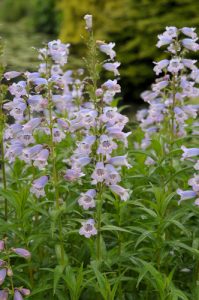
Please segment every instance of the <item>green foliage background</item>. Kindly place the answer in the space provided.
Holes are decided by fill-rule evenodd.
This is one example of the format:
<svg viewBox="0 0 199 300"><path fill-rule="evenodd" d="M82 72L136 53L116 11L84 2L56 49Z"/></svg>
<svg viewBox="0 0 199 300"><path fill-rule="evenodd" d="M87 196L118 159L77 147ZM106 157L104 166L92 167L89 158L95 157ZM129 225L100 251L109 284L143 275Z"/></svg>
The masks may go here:
<svg viewBox="0 0 199 300"><path fill-rule="evenodd" d="M132 103L138 101L140 93L149 86L153 80L154 76L152 69L153 61L160 59L162 54L155 46L157 40L157 36L165 27L174 25L180 27L187 26L199 28L199 0L193 0L105 0L41 0L2 0L0 4L0 23L5 22L8 27L15 27L15 23L23 21L21 31L28 32L28 41L33 38L33 42L32 46L36 46L44 40L44 36L40 35L38 39L34 39L35 34L46 34L52 36L46 36L46 40L59 37L65 42L70 42L73 46L73 51L79 56L84 55L84 47L81 47L83 30L84 25L83 16L87 13L93 14L94 18L94 24L97 37L101 40L116 42L116 48L118 56L118 60L122 62L121 71L121 82L124 98ZM17 56L19 52L15 52L16 66L17 64ZM72 64L78 64L78 60L73 60ZM12 37L12 42L9 47L14 47ZM23 39L21 44L27 44ZM12 13L9 12L12 7ZM26 55L28 60L29 55ZM30 48L26 52L30 51Z"/></svg>

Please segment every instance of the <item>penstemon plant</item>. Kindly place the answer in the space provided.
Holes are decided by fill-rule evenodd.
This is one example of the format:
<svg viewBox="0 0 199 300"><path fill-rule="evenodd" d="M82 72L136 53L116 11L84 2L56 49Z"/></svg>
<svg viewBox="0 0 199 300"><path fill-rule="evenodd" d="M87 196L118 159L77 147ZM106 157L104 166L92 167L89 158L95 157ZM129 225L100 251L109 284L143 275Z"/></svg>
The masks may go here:
<svg viewBox="0 0 199 300"><path fill-rule="evenodd" d="M100 77L100 70L102 66L105 69L113 72L116 77L120 74L117 68L120 64L114 60L116 54L113 48L115 44L111 43L107 44L100 41L96 42L93 35L92 22L92 15L85 15L86 24L86 28L88 32L88 57L85 61L89 75L85 80L86 100L80 108L76 115L76 118L71 121L71 131L81 130L85 137L80 141L78 141L78 146L73 155L70 159L71 163L71 169L68 169L65 175L65 178L72 181L86 175L86 181L88 181L88 175L91 179L91 184L90 189L81 193L81 197L78 200L79 205L85 210L96 207L96 221L92 218L82 222L82 226L79 233L89 239L93 235L97 235L96 246L96 256L97 260L101 260L101 223L104 194L108 187L114 194L119 196L121 200L126 201L129 196L128 191L123 187L117 184L122 180L118 171L122 166L131 167L127 160L127 155L115 156L113 153L122 142L127 148L127 138L130 132L126 133L122 131L128 120L127 117L123 116L118 112L116 107L111 107L111 103L115 94L121 91L116 79L107 81L98 88L98 81ZM109 59L104 62L99 60L99 50L109 56ZM89 165L89 169L85 170L86 165Z"/></svg>
<svg viewBox="0 0 199 300"><path fill-rule="evenodd" d="M0 252L1 256L0 263L0 283L2 289L0 291L0 299L5 300L9 299L9 295L12 295L12 299L17 300L21 300L25 298L22 296L29 296L30 294L30 290L26 288L22 287L15 287L14 276L15 275L13 267L13 262L11 261L15 255L26 259L30 259L31 255L29 251L25 249L21 248L8 248L8 242L6 238L4 240L0 240ZM5 285L8 278L9 278L9 284ZM3 284L5 288L2 288Z"/></svg>
<svg viewBox="0 0 199 300"><path fill-rule="evenodd" d="M0 233L3 238L0 242L0 299L4 300L9 299L20 300L26 297L31 299L110 300L180 300L199 299L199 238L199 211L198 162L199 148L197 143L198 125L199 72L197 66L197 60L189 58L192 53L195 57L198 47L196 29L184 27L179 29L173 26L168 27L158 38L157 47L166 49L164 59L155 63L154 71L158 77L150 90L140 95L149 106L137 113L138 124L131 123L126 115L122 115L122 106L117 108L118 99L117 95L121 94L119 63L116 59L115 43L96 40L92 15L87 14L84 18L86 31L84 39L87 52L82 62L83 68L70 70L69 44L65 44L58 40L51 41L41 49L35 49L38 56L38 68L35 72L23 71L6 71L3 65L0 71L0 112L1 174L2 182L0 186ZM23 248L13 248L8 245L19 245ZM105 82L104 73L111 76ZM24 264L20 257L27 259Z"/></svg>

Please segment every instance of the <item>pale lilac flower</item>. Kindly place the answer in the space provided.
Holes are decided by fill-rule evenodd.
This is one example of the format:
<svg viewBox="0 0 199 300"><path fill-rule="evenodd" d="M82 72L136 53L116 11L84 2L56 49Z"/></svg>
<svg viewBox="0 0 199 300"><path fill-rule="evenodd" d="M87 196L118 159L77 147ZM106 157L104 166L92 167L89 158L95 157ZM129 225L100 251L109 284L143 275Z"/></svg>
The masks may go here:
<svg viewBox="0 0 199 300"><path fill-rule="evenodd" d="M42 112L45 107L47 107L47 100L42 97L44 96L40 95L30 95L28 99L29 100L27 100L32 112Z"/></svg>
<svg viewBox="0 0 199 300"><path fill-rule="evenodd" d="M136 118L138 122L139 120L139 122L143 120L147 117L149 110L147 109L143 109L139 110L136 114Z"/></svg>
<svg viewBox="0 0 199 300"><path fill-rule="evenodd" d="M92 219L90 219L84 222L82 222L82 226L79 231L80 236L81 235L83 235L87 238L89 238L93 235L97 235L97 231L95 227L95 221Z"/></svg>
<svg viewBox="0 0 199 300"><path fill-rule="evenodd" d="M122 130L126 124L127 124L129 120L127 116L126 118L126 116L119 113L117 113L117 118L115 123L115 127L121 128L119 129Z"/></svg>
<svg viewBox="0 0 199 300"><path fill-rule="evenodd" d="M115 139L123 142L125 147L129 146L128 145L128 139L127 141L128 136L132 134L132 132L128 132L126 133L122 131L118 128L113 126L114 127L109 127L107 128L108 134L109 136L114 138Z"/></svg>
<svg viewBox="0 0 199 300"><path fill-rule="evenodd" d="M33 79L39 77L40 77L40 76L39 72L28 72L28 71L24 73L26 77L28 82L29 82Z"/></svg>
<svg viewBox="0 0 199 300"><path fill-rule="evenodd" d="M169 81L167 80L162 80L160 81L159 81L154 84L152 84L152 90L156 92L159 92L163 89L169 85Z"/></svg>
<svg viewBox="0 0 199 300"><path fill-rule="evenodd" d="M22 127L22 125L17 123L16 124L8 125L10 126L6 128L4 132L4 140L17 138L21 133Z"/></svg>
<svg viewBox="0 0 199 300"><path fill-rule="evenodd" d="M194 175L194 177L190 179L189 179L188 183L191 187L192 186L193 191L198 193L199 191L199 175Z"/></svg>
<svg viewBox="0 0 199 300"><path fill-rule="evenodd" d="M35 143L35 140L32 133L28 132L23 132L22 130L21 136L19 138L22 143L26 146L30 145L31 144Z"/></svg>
<svg viewBox="0 0 199 300"><path fill-rule="evenodd" d="M80 169L85 166L89 164L91 160L91 158L87 156L83 157L80 157L75 154L75 155L71 157L71 163L73 168L76 169Z"/></svg>
<svg viewBox="0 0 199 300"><path fill-rule="evenodd" d="M21 75L23 73L15 71L10 71L5 73L4 74L4 78L5 76L6 80L9 80L17 77Z"/></svg>
<svg viewBox="0 0 199 300"><path fill-rule="evenodd" d="M192 191L193 190L188 190L184 191L180 189L176 189L178 190L176 191L179 196L181 197L179 201L178 202L179 205L182 201L193 198L197 195L196 192Z"/></svg>
<svg viewBox="0 0 199 300"><path fill-rule="evenodd" d="M110 104L112 102L115 95L115 92L107 90L107 92L106 90L103 96L103 100L106 104Z"/></svg>
<svg viewBox="0 0 199 300"><path fill-rule="evenodd" d="M193 157L198 156L199 156L199 148L186 148L185 146L181 146L181 148L183 151L182 160Z"/></svg>
<svg viewBox="0 0 199 300"><path fill-rule="evenodd" d="M175 118L178 123L184 123L184 121L188 119L188 117L186 113L179 107L176 107L174 108Z"/></svg>
<svg viewBox="0 0 199 300"><path fill-rule="evenodd" d="M141 149L144 150L148 147L149 147L151 143L151 139L147 136L142 140L141 145Z"/></svg>
<svg viewBox="0 0 199 300"><path fill-rule="evenodd" d="M10 110L10 115L13 116L14 119L18 121L22 121L24 118L24 112L26 109L27 108L25 103L19 102L21 103L16 103L16 105L13 101L13 107L11 111Z"/></svg>
<svg viewBox="0 0 199 300"><path fill-rule="evenodd" d="M108 79L110 80L107 80L103 85L102 83L102 88L116 93L120 93L121 91L121 86L118 84L116 79L112 80Z"/></svg>
<svg viewBox="0 0 199 300"><path fill-rule="evenodd" d="M48 43L48 49L49 53L56 64L60 64L62 66L67 63L68 56L69 52L69 44L64 44L59 40L55 40Z"/></svg>
<svg viewBox="0 0 199 300"><path fill-rule="evenodd" d="M85 175L82 171L81 173L81 169L68 169L65 174L64 176L64 180L65 178L66 180L71 182L75 181Z"/></svg>
<svg viewBox="0 0 199 300"><path fill-rule="evenodd" d="M190 70L195 70L197 67L196 68L195 63L197 63L197 60L187 59L183 59L181 60L183 64L186 68L192 69Z"/></svg>
<svg viewBox="0 0 199 300"><path fill-rule="evenodd" d="M33 118L25 124L23 125L23 129L26 133L28 132L32 133L31 132L39 126L42 120L41 118Z"/></svg>
<svg viewBox="0 0 199 300"><path fill-rule="evenodd" d="M101 97L103 94L103 90L100 88L98 88L95 93L97 97Z"/></svg>
<svg viewBox="0 0 199 300"><path fill-rule="evenodd" d="M92 150L91 151L92 146L94 143L96 139L96 137L94 136L87 136L87 137L82 140L82 141L78 143L78 147L77 148L74 152L76 154L82 153L80 154L82 155L88 155L90 154Z"/></svg>
<svg viewBox="0 0 199 300"><path fill-rule="evenodd" d="M195 52L199 50L199 44L196 43L195 40L187 38L182 40L182 45L189 50L190 50Z"/></svg>
<svg viewBox="0 0 199 300"><path fill-rule="evenodd" d="M34 162L33 164L34 166L39 168L40 170L44 169L47 164L47 162L49 154L49 150L47 149L42 149L34 158Z"/></svg>
<svg viewBox="0 0 199 300"><path fill-rule="evenodd" d="M48 83L47 79L40 77L38 78L33 78L31 81L33 84L40 88L42 87L40 86L44 86L48 84ZM37 89L37 91L40 91L40 89Z"/></svg>
<svg viewBox="0 0 199 300"><path fill-rule="evenodd" d="M103 66L105 69L114 73L114 76L118 76L120 75L118 69L117 69L120 65L120 63L119 62L116 62L112 63L107 63L103 64Z"/></svg>
<svg viewBox="0 0 199 300"><path fill-rule="evenodd" d="M94 184L97 184L99 182L103 182L106 178L107 172L103 163L104 162L97 162L97 163L93 172L91 176L91 178L94 180L90 183Z"/></svg>
<svg viewBox="0 0 199 300"><path fill-rule="evenodd" d="M150 166L155 164L156 163L152 158L148 156L146 160L145 161L145 165Z"/></svg>
<svg viewBox="0 0 199 300"><path fill-rule="evenodd" d="M162 34L165 36L169 36L173 38L176 38L178 35L178 29L174 26L166 26L166 29L164 33Z"/></svg>
<svg viewBox="0 0 199 300"><path fill-rule="evenodd" d="M155 45L159 48L162 47L162 46L171 44L172 40L173 41L171 36L166 35L162 34L160 35L158 35L158 39L159 39L158 43Z"/></svg>
<svg viewBox="0 0 199 300"><path fill-rule="evenodd" d="M0 270L0 285L2 285L3 284L6 277L7 272L8 271L4 268Z"/></svg>
<svg viewBox="0 0 199 300"><path fill-rule="evenodd" d="M100 44L99 47L100 51L104 52L105 53L109 56L110 56L110 59L112 59L116 56L116 52L112 49L115 47L115 43L107 43L109 44L102 43L104 44Z"/></svg>
<svg viewBox="0 0 199 300"><path fill-rule="evenodd" d="M141 97L145 102L149 103L155 99L158 95L158 92L157 91L153 92L155 91L143 91L145 92L141 93Z"/></svg>
<svg viewBox="0 0 199 300"><path fill-rule="evenodd" d="M97 150L97 154L101 154L107 157L111 154L113 150L117 149L117 145L113 140L112 138L106 135L101 135L100 137L99 146Z"/></svg>
<svg viewBox="0 0 199 300"><path fill-rule="evenodd" d="M6 148L5 156L5 160L6 158L9 162L10 163L14 162L16 157L20 157L22 153L24 147L22 143L18 141L13 140L11 144L7 150Z"/></svg>
<svg viewBox="0 0 199 300"><path fill-rule="evenodd" d="M193 39L196 39L197 38L197 34L195 32L196 28L184 27L180 29L184 35L185 35Z"/></svg>
<svg viewBox="0 0 199 300"><path fill-rule="evenodd" d="M23 160L27 163L30 163L32 159L34 159L35 156L42 150L43 146L40 144L39 144L32 146L33 147L23 149L22 154L22 158L21 156L22 160Z"/></svg>
<svg viewBox="0 0 199 300"><path fill-rule="evenodd" d="M116 194L122 199L120 200L127 201L130 195L129 196L129 191L126 189L118 185L111 185L109 186L111 191Z"/></svg>
<svg viewBox="0 0 199 300"><path fill-rule="evenodd" d="M162 71L163 69L167 69L166 68L169 64L169 60L165 59L163 60L162 60L158 62L154 62L155 66L153 69L155 71L156 75L159 75Z"/></svg>
<svg viewBox="0 0 199 300"><path fill-rule="evenodd" d="M60 119L57 119L57 122L58 126L64 130L69 130L69 123L64 120Z"/></svg>
<svg viewBox="0 0 199 300"><path fill-rule="evenodd" d="M111 126L115 124L118 118L118 115L117 108L113 107L104 107L103 110L103 114L100 115L99 119L104 123L108 123L107 125Z"/></svg>
<svg viewBox="0 0 199 300"><path fill-rule="evenodd" d="M43 197L45 196L45 192L44 188L48 181L48 177L47 176L43 176L33 181L31 189L30 188L31 193L32 193L38 198Z"/></svg>
<svg viewBox="0 0 199 300"><path fill-rule="evenodd" d="M198 108L193 105L186 105L182 107L184 108L183 109L185 113L186 113L188 117L195 118L197 117L198 109Z"/></svg>
<svg viewBox="0 0 199 300"><path fill-rule="evenodd" d="M129 168L133 167L128 163L127 159L127 155L123 155L125 156L116 156L111 158L107 160L107 163L111 164L118 167L125 166L128 168Z"/></svg>
<svg viewBox="0 0 199 300"><path fill-rule="evenodd" d="M177 58L173 58L175 59L171 59L169 64L168 68L167 68L169 72L173 73L177 73L181 70L182 70L184 66L182 62L181 63L181 59Z"/></svg>
<svg viewBox="0 0 199 300"><path fill-rule="evenodd" d="M82 209L88 210L90 208L94 208L96 206L94 198L96 195L96 191L93 189L91 189L86 192L87 193L83 193L79 194L82 196L78 199L78 204L84 208Z"/></svg>
<svg viewBox="0 0 199 300"><path fill-rule="evenodd" d="M66 136L65 133L64 133L58 128L53 128L53 140L54 142L58 142L58 143L62 141L65 137Z"/></svg>
<svg viewBox="0 0 199 300"><path fill-rule="evenodd" d="M121 181L121 177L117 171L114 167L114 166L110 164L106 164L105 168L106 168L107 173L106 180L106 184L109 185L115 185L119 182Z"/></svg>
<svg viewBox="0 0 199 300"><path fill-rule="evenodd" d="M52 77L54 75L62 75L63 74L63 70L61 68L59 64L54 64L56 65L52 65L51 69L51 73Z"/></svg>
<svg viewBox="0 0 199 300"><path fill-rule="evenodd" d="M18 98L22 96L23 96L27 95L26 86L26 82L24 81L20 81L17 83L13 83L9 88L10 93Z"/></svg>
<svg viewBox="0 0 199 300"><path fill-rule="evenodd" d="M85 23L86 21L86 25L85 29L89 31L92 29L92 15L86 14L84 17Z"/></svg>
<svg viewBox="0 0 199 300"><path fill-rule="evenodd" d="M23 298L21 294L18 290L15 289L14 294L14 300L23 300Z"/></svg>

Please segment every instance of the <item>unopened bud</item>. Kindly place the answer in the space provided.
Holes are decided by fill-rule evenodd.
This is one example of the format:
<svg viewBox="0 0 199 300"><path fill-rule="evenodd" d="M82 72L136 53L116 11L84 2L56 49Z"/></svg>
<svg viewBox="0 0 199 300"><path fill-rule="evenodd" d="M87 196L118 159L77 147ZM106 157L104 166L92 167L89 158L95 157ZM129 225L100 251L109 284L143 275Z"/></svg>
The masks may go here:
<svg viewBox="0 0 199 300"><path fill-rule="evenodd" d="M27 250L22 248L12 248L12 251L16 253L18 255L23 257L27 259L31 257L31 253Z"/></svg>
<svg viewBox="0 0 199 300"><path fill-rule="evenodd" d="M5 242L2 240L0 240L0 251L3 251L5 247Z"/></svg>
<svg viewBox="0 0 199 300"><path fill-rule="evenodd" d="M89 32L92 28L92 15L88 15L88 14L84 16L84 19L86 23L86 27L85 27Z"/></svg>

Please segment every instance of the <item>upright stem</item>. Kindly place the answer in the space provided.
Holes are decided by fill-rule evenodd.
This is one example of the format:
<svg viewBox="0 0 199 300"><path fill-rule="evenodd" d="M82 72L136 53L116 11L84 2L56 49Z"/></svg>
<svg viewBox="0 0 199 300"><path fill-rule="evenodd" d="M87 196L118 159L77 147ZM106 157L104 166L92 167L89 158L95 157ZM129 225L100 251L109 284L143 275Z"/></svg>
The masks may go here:
<svg viewBox="0 0 199 300"><path fill-rule="evenodd" d="M7 188L6 174L5 167L5 160L4 143L4 134L5 118L3 112L3 93L1 85L1 81L0 84L0 119L1 117L0 122L0 134L1 152L1 162L2 172L3 186L5 191ZM4 218L6 222L8 218L8 203L6 197L4 200Z"/></svg>
<svg viewBox="0 0 199 300"><path fill-rule="evenodd" d="M99 183L99 187L97 203L97 237L96 254L97 260L100 261L101 259L101 222L102 206L102 185L103 184Z"/></svg>
<svg viewBox="0 0 199 300"><path fill-rule="evenodd" d="M118 258L120 258L121 254L122 247L121 236L120 232L118 232ZM118 225L120 228L121 224L121 215L120 202L118 198L118 204L117 202L118 208L117 206ZM119 299L121 300L123 299L122 284L121 279L119 282ZM121 277L121 271L120 262L118 268L119 277Z"/></svg>
<svg viewBox="0 0 199 300"><path fill-rule="evenodd" d="M5 191L7 188L6 174L5 167L5 155L4 150L3 139L2 137L1 145L2 161L2 169L3 185ZM5 197L4 204L4 216L6 222L8 219L8 203L6 198Z"/></svg>
<svg viewBox="0 0 199 300"><path fill-rule="evenodd" d="M171 124L170 141L170 152L173 150L174 141L175 137L175 111L174 111L176 103L176 77L174 73L172 83L172 98L171 115ZM170 153L170 164L171 170L171 174L172 176L173 162L172 153ZM173 184L171 180L171 190L173 190Z"/></svg>
<svg viewBox="0 0 199 300"><path fill-rule="evenodd" d="M52 173L54 190L55 190L56 209L59 209L60 205L59 204L59 199L58 174L56 166L56 159L55 146L53 134L53 124L52 107L53 103L52 102L51 91L49 86L48 91L48 100L49 118L50 122L49 126L50 132L50 146L52 158L53 171ZM63 265L64 263L64 248L63 241L62 224L61 219L58 220L59 226L59 237L61 249L61 259Z"/></svg>
<svg viewBox="0 0 199 300"><path fill-rule="evenodd" d="M176 78L174 74L173 78L172 89L172 100L171 117L171 140L170 138L171 145L171 149L173 149L173 145L175 134L175 127L174 129L175 121L175 113L174 111L176 103Z"/></svg>

